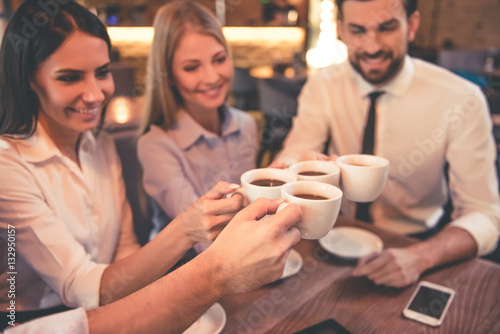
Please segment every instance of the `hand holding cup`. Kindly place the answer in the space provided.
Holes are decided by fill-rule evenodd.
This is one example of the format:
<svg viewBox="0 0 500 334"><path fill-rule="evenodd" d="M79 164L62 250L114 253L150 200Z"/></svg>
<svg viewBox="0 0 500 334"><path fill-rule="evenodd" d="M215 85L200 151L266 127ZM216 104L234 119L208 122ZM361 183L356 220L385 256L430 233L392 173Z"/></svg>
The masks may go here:
<svg viewBox="0 0 500 334"><path fill-rule="evenodd" d="M334 225L337 219L341 205L342 191L333 185L321 182L311 181L296 181L284 185L281 189L281 196L286 202L279 207L278 212L285 207L289 203L298 204L303 212L302 219L294 226L300 231L302 239L318 239L326 235Z"/></svg>

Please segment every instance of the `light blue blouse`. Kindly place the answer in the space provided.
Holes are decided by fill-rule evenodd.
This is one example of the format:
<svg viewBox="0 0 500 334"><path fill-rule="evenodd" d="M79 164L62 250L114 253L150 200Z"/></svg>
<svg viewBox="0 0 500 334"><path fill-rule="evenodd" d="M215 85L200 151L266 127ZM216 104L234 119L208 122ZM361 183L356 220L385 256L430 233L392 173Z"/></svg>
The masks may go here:
<svg viewBox="0 0 500 334"><path fill-rule="evenodd" d="M222 132L220 136L205 129L183 110L179 111L177 123L167 131L153 124L149 131L140 138L138 144L138 157L143 169L143 183L145 191L153 200L153 230L149 238L154 237L172 219L181 213L191 204L209 190L219 181L223 181L240 184L241 173L256 167L257 135L257 128L255 120L251 115L230 107L223 107L224 117Z"/></svg>

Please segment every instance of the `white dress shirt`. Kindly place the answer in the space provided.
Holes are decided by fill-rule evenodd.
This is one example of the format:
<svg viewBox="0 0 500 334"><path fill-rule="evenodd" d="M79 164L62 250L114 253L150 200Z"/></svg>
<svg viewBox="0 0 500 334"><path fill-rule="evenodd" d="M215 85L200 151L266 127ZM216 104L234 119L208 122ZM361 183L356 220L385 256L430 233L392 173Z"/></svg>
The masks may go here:
<svg viewBox="0 0 500 334"><path fill-rule="evenodd" d="M176 125L167 131L155 125L150 126L149 131L140 138L138 144L138 156L144 172L143 179L144 190L154 199L153 223L155 227L151 235L152 238L172 219L179 215L190 205L214 186L217 182L222 181L239 184L241 173L256 167L257 129L255 120L251 115L233 108L223 107L224 117L221 136L205 129L190 116L186 111L179 110Z"/></svg>
<svg viewBox="0 0 500 334"><path fill-rule="evenodd" d="M98 306L101 277L107 265L116 259L124 257L139 248L133 230L131 211L125 196L120 161L111 138L103 133L97 138L90 132L84 133L81 141L79 153L81 169L71 160L61 153L39 123L36 133L28 139L16 139L0 138L0 250L0 308L5 310L11 299L6 295L9 288L6 279L14 271L16 284L15 301L17 311L42 309L64 304L70 307L94 308ZM15 269L7 267L7 245L10 226L15 227Z"/></svg>
<svg viewBox="0 0 500 334"><path fill-rule="evenodd" d="M41 333L50 334L88 334L89 332L88 319L85 310L81 307L76 309L47 316L14 326L8 327L4 332L4 334L37 334Z"/></svg>
<svg viewBox="0 0 500 334"><path fill-rule="evenodd" d="M435 227L443 212L442 208L450 192L454 208L452 224L468 231L477 242L479 256L494 251L500 231L500 202L495 165L496 147L492 133L492 124L485 97L477 86L444 69L423 61L406 56L402 70L384 87L376 88L364 80L347 62L319 71L308 80L299 97L298 114L293 122L293 127L277 159L289 163L297 160L301 152L311 150L321 152L327 137L331 137L330 154L343 155L361 152L363 132L369 105L368 94L376 90L386 91L377 100L375 154L387 158L390 162L389 178L380 196L370 207L375 226L402 233L417 233ZM343 198L342 212L349 216L354 216L355 204ZM447 187L444 170L445 161L449 163L449 192Z"/></svg>

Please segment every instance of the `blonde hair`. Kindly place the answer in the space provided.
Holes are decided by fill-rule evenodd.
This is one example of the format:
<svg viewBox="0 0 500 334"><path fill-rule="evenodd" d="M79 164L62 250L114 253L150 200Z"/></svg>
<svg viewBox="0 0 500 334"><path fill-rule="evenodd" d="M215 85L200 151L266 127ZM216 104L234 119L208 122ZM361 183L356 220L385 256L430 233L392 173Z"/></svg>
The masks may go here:
<svg viewBox="0 0 500 334"><path fill-rule="evenodd" d="M174 54L184 34L188 31L194 31L198 33L214 37L225 49L229 53L227 43L222 32L222 28L216 17L205 7L195 2L178 0L169 3L161 7L156 14L154 22L154 36L150 53L148 58L143 123L141 127L141 133L145 132L152 123L166 130L172 127L177 119L177 113L183 102L178 90L172 83L172 63Z"/></svg>

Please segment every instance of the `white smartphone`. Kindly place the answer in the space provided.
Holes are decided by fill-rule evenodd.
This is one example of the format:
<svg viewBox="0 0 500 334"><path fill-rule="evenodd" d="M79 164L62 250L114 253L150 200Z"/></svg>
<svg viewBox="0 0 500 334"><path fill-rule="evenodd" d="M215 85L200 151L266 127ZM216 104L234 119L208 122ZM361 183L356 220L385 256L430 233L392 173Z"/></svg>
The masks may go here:
<svg viewBox="0 0 500 334"><path fill-rule="evenodd" d="M426 281L421 281L416 288L409 301L406 305L403 311L403 315L407 318L432 326L440 326L447 312L455 294L454 290L450 288Z"/></svg>

